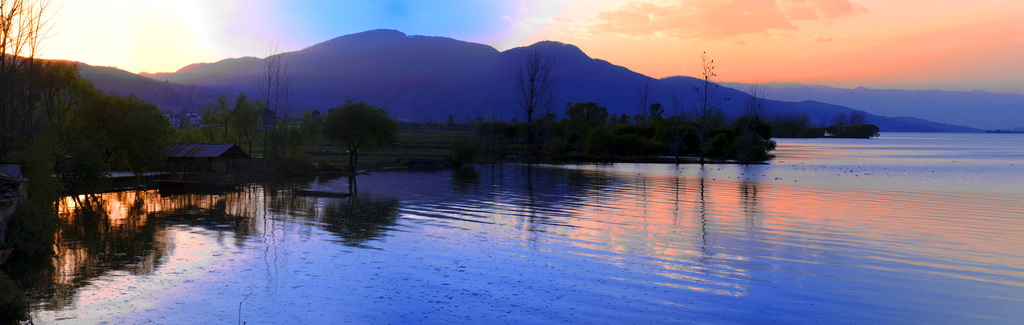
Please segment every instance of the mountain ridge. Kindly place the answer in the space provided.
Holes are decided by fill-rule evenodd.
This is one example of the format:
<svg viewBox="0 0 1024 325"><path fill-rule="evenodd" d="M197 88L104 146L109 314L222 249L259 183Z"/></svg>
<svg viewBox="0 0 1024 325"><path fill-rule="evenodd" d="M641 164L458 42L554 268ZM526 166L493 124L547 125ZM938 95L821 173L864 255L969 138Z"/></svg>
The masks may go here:
<svg viewBox="0 0 1024 325"><path fill-rule="evenodd" d="M699 86L698 80L690 77L652 78L600 59L592 58L575 45L550 41L499 51L487 45L434 36L411 36L395 30L374 30L334 38L297 51L276 54L288 67L292 92L287 111L324 110L342 105L347 100L354 99L387 108L399 119L410 121L444 121L450 115L465 122L479 118L509 120L523 116L512 100L514 72L526 54L536 52L554 60L553 76L558 93L553 104L538 114L550 113L562 114L567 102L595 102L607 108L611 114L636 114L640 112L637 90L649 86L653 89L651 102L659 102L666 107L666 114L673 114L670 97L674 93L687 97L681 111L691 113L696 105L694 88ZM258 92L254 80L266 70L265 59L246 57L190 65L171 73L147 74L152 79L205 88L215 92L233 94ZM829 104L773 101L769 108L780 115L807 111L813 121L825 120L831 116L854 112L850 108ZM890 121L880 115L868 114L868 121L883 126L883 131L977 131L972 129L926 122ZM735 118L742 114L747 93L723 86L716 91L716 99L727 117Z"/></svg>
<svg viewBox="0 0 1024 325"><path fill-rule="evenodd" d="M785 101L806 100L814 100L836 104L876 114L884 114L888 116L910 116L935 122L963 125L974 128L994 130L999 129L1008 130L1024 128L1024 95L977 90L969 91L880 89L863 87L851 88L843 88L795 83L768 83L760 85L766 88L766 97ZM741 83L723 83L741 89L747 89L752 85Z"/></svg>
<svg viewBox="0 0 1024 325"><path fill-rule="evenodd" d="M202 107L218 98L219 93L203 87L158 81L142 75L129 72L113 67L94 66L79 62L74 62L78 68L79 75L93 83L96 88L104 91L124 96L133 95L156 105L166 112L173 112L185 110L193 110L197 107Z"/></svg>

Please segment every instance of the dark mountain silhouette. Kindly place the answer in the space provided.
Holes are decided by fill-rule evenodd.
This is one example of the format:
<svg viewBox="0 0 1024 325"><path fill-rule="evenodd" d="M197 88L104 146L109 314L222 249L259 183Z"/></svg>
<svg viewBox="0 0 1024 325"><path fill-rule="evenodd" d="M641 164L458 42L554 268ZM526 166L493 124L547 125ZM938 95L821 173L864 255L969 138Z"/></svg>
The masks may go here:
<svg viewBox="0 0 1024 325"><path fill-rule="evenodd" d="M953 123L980 129L1001 129L1005 130L1024 128L1024 95L996 93L981 91L905 90L859 88L853 89L836 88L824 86L787 83L768 83L767 98L788 101L813 100L841 105L875 114L890 116L909 116L944 123ZM729 83L728 85L746 90L750 85Z"/></svg>
<svg viewBox="0 0 1024 325"><path fill-rule="evenodd" d="M448 114L463 115L471 110L479 110L490 84L485 82L499 63L499 52L489 46L436 37L408 37L400 32L380 30L340 37L299 51L281 54L291 80L290 107L324 110L343 105L346 100L356 99L387 108L398 117L405 120L436 121L446 118ZM219 91L248 93L259 100L255 79L266 71L265 62L260 58L227 59L216 63L190 65L175 73L150 75L155 79L184 84L193 84Z"/></svg>
<svg viewBox="0 0 1024 325"><path fill-rule="evenodd" d="M553 60L557 95L550 107L537 113L537 118L547 112L562 114L568 102L592 101L608 108L610 113L635 115L640 112L638 90L649 84L653 90L649 103L658 102L665 106L667 115L673 114L671 93L683 96L683 112L691 114L696 104L696 88L700 80L687 77L654 79L602 60L591 58L574 45L548 41L500 52L490 46L440 37L410 36L394 30L375 30L339 37L298 51L279 54L291 80L288 112L310 109L325 110L343 105L346 100L355 99L386 108L399 119L410 121L444 121L450 114L462 122L479 118L508 120L526 118L513 101L514 72L526 54L536 51ZM228 94L244 92L259 100L256 79L266 71L266 60L249 57L190 65L172 73L146 74L149 78L174 84L193 85ZM838 114L851 112L851 108L814 102L770 101L768 113L807 113L813 121L824 121ZM895 120L869 114L868 121L878 124L885 131L966 131L952 126L923 121ZM715 91L715 102L720 104L727 117L740 117L749 94L722 86Z"/></svg>
<svg viewBox="0 0 1024 325"><path fill-rule="evenodd" d="M792 116L806 114L812 123L822 126L829 125L835 116L839 114L849 115L856 110L843 106L811 100L791 101L776 100L767 95L766 110L768 116ZM978 129L949 124L937 123L922 119L909 117L888 117L865 112L865 122L877 125L882 131L897 132L980 132ZM742 116L745 103L750 97L749 93L732 88L723 87L715 91L723 97L719 101L719 105L723 107L725 112L733 117ZM701 80L688 77L671 77L662 79L663 83L668 83L670 87L677 89L693 89L700 86ZM743 85L747 87L741 89L750 89L750 85ZM765 92L770 93L773 89Z"/></svg>
<svg viewBox="0 0 1024 325"><path fill-rule="evenodd" d="M218 98L219 93L202 87L194 86L187 86L179 84L159 81L118 69L109 67L92 66L82 63L77 63L80 76L92 82L94 86L101 90L125 96L134 95L159 107L166 112L176 112L184 110L195 111Z"/></svg>

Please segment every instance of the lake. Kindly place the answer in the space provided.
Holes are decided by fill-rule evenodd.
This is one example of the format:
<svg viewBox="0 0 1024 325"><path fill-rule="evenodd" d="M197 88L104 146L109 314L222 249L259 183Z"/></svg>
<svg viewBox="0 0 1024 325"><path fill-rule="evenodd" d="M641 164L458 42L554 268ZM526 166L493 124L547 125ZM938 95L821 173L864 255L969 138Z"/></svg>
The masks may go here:
<svg viewBox="0 0 1024 325"><path fill-rule="evenodd" d="M875 139L778 139L777 159L766 165L661 165L657 164L483 165L436 172L379 172L359 177L354 198L316 198L291 195L294 186L348 192L348 179L319 179L297 184L250 184L240 191L220 194L169 194L149 189L61 199L60 225L54 246L58 256L41 268L29 294L35 323L187 324L200 323L278 324L287 323L613 323L1019 323L1024 317L1024 134L885 134Z"/></svg>

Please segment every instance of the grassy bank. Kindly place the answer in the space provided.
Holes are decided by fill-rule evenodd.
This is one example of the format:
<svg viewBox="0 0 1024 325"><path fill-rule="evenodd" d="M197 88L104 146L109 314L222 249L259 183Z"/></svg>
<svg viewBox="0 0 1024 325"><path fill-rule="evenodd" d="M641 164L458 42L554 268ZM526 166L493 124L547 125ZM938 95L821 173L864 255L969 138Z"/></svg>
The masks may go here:
<svg viewBox="0 0 1024 325"><path fill-rule="evenodd" d="M413 123L402 124L398 132L398 144L397 148L360 153L358 169L363 170L402 167L425 169L445 168L451 166L451 143L454 138L461 135L472 135L472 129L467 125L455 125L451 127ZM308 151L307 154L311 160L317 162L321 170L329 171L343 169L347 163L347 149L321 141L313 151Z"/></svg>

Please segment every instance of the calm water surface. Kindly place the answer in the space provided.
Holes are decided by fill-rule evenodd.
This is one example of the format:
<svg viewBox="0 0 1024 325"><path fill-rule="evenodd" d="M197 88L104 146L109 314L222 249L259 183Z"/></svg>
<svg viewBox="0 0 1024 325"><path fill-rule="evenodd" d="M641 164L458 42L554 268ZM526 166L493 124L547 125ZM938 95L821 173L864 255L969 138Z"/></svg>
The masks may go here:
<svg viewBox="0 0 1024 325"><path fill-rule="evenodd" d="M252 185L237 193L172 195L152 190L64 198L55 246L58 256L42 269L31 293L35 323L189 324L196 323L670 323L1019 323L1024 317L1024 135L891 134L872 140L779 140L778 158L767 166L626 164L554 166L486 165L432 173L385 172L359 177L356 197L340 199L292 196L290 186ZM347 179L318 179L302 186L347 192Z"/></svg>

